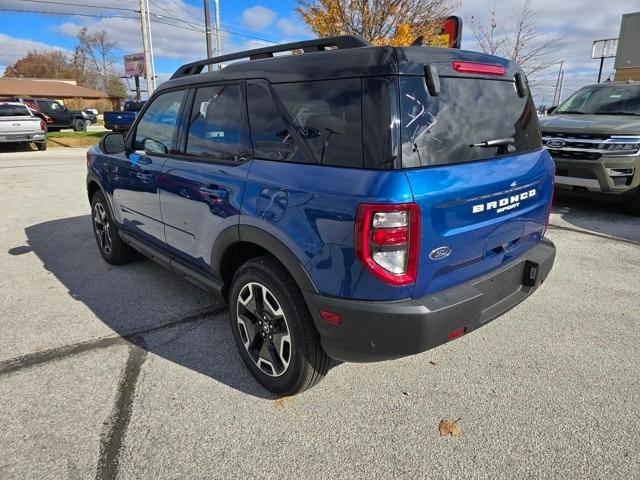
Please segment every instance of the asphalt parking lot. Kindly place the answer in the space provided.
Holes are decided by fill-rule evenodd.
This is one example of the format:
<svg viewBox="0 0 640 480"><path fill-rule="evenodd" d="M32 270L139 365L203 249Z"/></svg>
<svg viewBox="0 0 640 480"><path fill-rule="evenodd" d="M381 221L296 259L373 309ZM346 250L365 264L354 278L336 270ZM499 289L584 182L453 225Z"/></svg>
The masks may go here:
<svg viewBox="0 0 640 480"><path fill-rule="evenodd" d="M640 479L640 219L622 215L619 206L571 200L556 205L548 235L557 245L556 268L534 297L483 329L424 354L382 364L339 364L317 387L294 398L275 399L252 380L234 349L222 300L201 291L149 261L141 260L123 267L109 267L99 255L93 238L84 184L85 166L83 149L58 149L45 152L0 152L0 478L159 478L590 478ZM444 418L458 421L462 431L459 437L440 437L437 424Z"/></svg>

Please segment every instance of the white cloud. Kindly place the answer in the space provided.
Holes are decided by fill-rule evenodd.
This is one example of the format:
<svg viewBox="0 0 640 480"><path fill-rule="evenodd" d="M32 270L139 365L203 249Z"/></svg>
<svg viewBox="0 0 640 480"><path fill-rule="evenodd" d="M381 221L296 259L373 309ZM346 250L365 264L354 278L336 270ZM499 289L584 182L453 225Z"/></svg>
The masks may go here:
<svg viewBox="0 0 640 480"><path fill-rule="evenodd" d="M0 64L10 65L15 63L20 58L26 55L31 50L60 50L66 53L70 53L68 51L61 47L27 39L12 37L8 35L0 33L0 45L3 45L0 49ZM4 72L4 67L0 73Z"/></svg>
<svg viewBox="0 0 640 480"><path fill-rule="evenodd" d="M289 37L307 36L311 36L312 34L308 27L301 21L295 18L282 18L277 21L276 25L282 34Z"/></svg>
<svg viewBox="0 0 640 480"><path fill-rule="evenodd" d="M272 24L277 16L276 12L266 7L258 5L258 6L249 7L242 12L241 17L242 23L247 27L252 29L263 30Z"/></svg>
<svg viewBox="0 0 640 480"><path fill-rule="evenodd" d="M549 55L548 59L555 61L565 60L565 76L563 94L564 98L581 86L596 82L599 61L590 59L592 42L598 39L618 37L622 14L640 10L639 0L618 0L606 3L601 0L534 0L531 4L537 15L538 28L547 34L561 33L566 36ZM464 20L462 49L477 50L470 24L471 19L487 22L490 10L494 3L486 0L465 0L460 13ZM541 76L541 84L532 89L538 103L544 98L544 102L549 106L553 96L559 65L554 65ZM495 8L498 24L509 24L522 4L522 0L495 0ZM603 79L613 72L613 63L606 60L603 75Z"/></svg>

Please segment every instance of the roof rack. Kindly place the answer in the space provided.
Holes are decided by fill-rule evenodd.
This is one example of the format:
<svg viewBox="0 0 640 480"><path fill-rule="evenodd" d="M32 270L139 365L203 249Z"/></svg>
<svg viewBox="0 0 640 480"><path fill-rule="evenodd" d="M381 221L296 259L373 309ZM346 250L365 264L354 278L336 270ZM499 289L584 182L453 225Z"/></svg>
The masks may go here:
<svg viewBox="0 0 640 480"><path fill-rule="evenodd" d="M330 49L345 49L365 47L369 45L365 40L358 36L346 35L290 43L271 46L240 52L230 54L202 60L183 65L172 75L171 79L200 74L205 66L235 60L246 58L254 60L273 57L275 53L296 50L301 50L305 53L323 51Z"/></svg>

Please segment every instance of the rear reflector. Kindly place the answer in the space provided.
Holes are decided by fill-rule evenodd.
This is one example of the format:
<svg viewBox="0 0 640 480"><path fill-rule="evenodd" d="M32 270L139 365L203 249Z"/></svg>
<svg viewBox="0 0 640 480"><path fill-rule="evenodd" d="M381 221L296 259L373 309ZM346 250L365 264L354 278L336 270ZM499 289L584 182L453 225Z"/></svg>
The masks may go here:
<svg viewBox="0 0 640 480"><path fill-rule="evenodd" d="M450 64L454 70L461 73L474 73L500 76L504 76L506 72L506 68L500 65L490 64L485 64L472 62L454 61Z"/></svg>
<svg viewBox="0 0 640 480"><path fill-rule="evenodd" d="M460 337L466 333L467 328L468 327L464 326L456 329L450 332L447 337L448 341L453 340Z"/></svg>
<svg viewBox="0 0 640 480"><path fill-rule="evenodd" d="M341 315L338 313L333 312L326 310L321 309L319 312L322 319L327 322L333 324L337 324L335 325L341 324Z"/></svg>

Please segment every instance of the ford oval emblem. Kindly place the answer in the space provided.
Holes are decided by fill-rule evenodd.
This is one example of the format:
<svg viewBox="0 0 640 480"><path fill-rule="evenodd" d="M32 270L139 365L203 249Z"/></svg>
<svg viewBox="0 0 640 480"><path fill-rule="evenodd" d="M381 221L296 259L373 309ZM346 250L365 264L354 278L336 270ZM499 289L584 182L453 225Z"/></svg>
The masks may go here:
<svg viewBox="0 0 640 480"><path fill-rule="evenodd" d="M436 248L430 252L429 257L430 259L435 260L441 260L449 256L452 252L451 248L447 246L442 246L437 248Z"/></svg>
<svg viewBox="0 0 640 480"><path fill-rule="evenodd" d="M567 143L563 140L559 139L551 139L546 142L546 146L553 148L561 148L565 146L566 144Z"/></svg>

